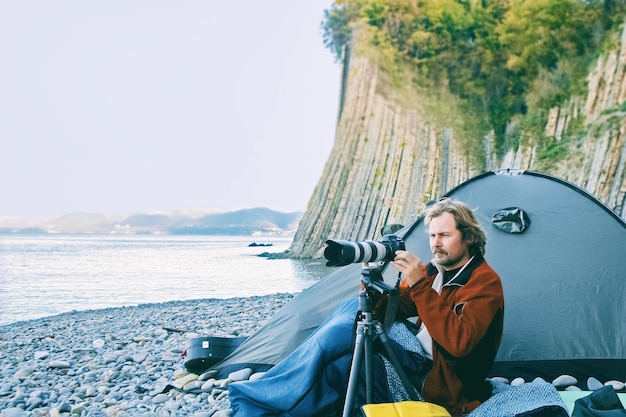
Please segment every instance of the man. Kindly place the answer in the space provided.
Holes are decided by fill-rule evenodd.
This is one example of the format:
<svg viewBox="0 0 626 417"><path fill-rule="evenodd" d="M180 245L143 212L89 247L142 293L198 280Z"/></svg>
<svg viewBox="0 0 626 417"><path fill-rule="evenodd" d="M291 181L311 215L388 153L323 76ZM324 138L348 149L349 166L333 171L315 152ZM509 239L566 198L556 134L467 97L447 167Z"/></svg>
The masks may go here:
<svg viewBox="0 0 626 417"><path fill-rule="evenodd" d="M434 259L425 266L417 256L405 251L397 251L392 263L404 277L400 287L399 319L416 316L419 329L415 336L406 331L413 344L421 346L417 352L405 350L399 341L392 340L394 350L405 372L417 386L425 400L442 405L454 416L467 414L491 395L491 386L485 379L493 363L501 339L504 307L501 280L483 258L486 239L472 211L463 203L446 199L430 206L425 218L429 226L430 244ZM229 397L236 416L340 416L345 396L354 345L354 321L359 307L356 298L344 302L320 327L291 354L256 381L230 384ZM374 402L390 402L396 399L386 363L377 356L374 372L376 376ZM359 384L353 411L365 402L363 384Z"/></svg>
<svg viewBox="0 0 626 417"><path fill-rule="evenodd" d="M407 316L418 314L417 323L419 327L418 338L426 356L432 363L432 368L426 375L422 391L424 400L442 405L454 416L469 413L491 395L491 385L485 380L492 365L500 343L503 328L504 300L500 278L483 258L486 239L472 211L462 202L445 199L429 207L424 221L429 225L430 247L435 258L424 266L419 258L407 251L398 251L392 264L404 275L400 288L401 298L399 312Z"/></svg>

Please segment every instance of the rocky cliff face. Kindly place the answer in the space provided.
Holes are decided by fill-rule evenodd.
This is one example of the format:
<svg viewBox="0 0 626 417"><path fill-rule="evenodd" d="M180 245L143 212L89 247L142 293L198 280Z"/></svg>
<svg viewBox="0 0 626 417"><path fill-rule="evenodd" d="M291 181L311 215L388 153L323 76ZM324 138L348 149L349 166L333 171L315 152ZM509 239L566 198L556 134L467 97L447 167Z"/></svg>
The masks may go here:
<svg viewBox="0 0 626 417"><path fill-rule="evenodd" d="M599 58L595 67L588 76L588 92L586 98L576 98L562 108L552 109L545 133L558 139L573 120L583 124L585 135L580 143L572 145L565 160L552 166L537 170L536 149L529 145L520 145L498 158L488 137L484 141L486 169L476 168L467 152L456 140L453 129L439 125L425 117L419 106L406 105L406 100L395 100L380 88L380 69L370 60L353 52L346 62L341 108L334 145L319 182L310 200L290 249L291 256L300 258L321 257L326 238L357 241L380 238L382 226L394 223L407 224L419 216L428 201L437 198L453 187L485 170L508 168L542 171L572 182L594 195L621 216L626 217L626 140L626 29L615 48Z"/></svg>

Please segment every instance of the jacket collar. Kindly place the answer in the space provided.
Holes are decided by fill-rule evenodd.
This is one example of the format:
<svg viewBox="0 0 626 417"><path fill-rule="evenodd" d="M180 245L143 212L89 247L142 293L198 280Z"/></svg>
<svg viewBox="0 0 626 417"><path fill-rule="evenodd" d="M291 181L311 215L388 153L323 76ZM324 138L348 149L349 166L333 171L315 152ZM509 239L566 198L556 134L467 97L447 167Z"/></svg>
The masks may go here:
<svg viewBox="0 0 626 417"><path fill-rule="evenodd" d="M451 285L464 286L468 282L471 275L474 270L482 263L484 259L481 254L476 254L467 266L453 279L449 282L443 285L445 286L443 287ZM434 259L427 264L427 272L428 276L434 276L439 273L443 273L443 268L434 262Z"/></svg>

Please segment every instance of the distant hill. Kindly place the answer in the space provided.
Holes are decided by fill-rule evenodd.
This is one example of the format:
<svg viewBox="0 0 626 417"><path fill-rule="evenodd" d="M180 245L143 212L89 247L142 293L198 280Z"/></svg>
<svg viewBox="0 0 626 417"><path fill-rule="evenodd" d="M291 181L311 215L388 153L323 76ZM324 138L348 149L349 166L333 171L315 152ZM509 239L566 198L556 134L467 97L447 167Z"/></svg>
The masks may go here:
<svg viewBox="0 0 626 417"><path fill-rule="evenodd" d="M165 234L210 235L293 235L302 216L301 212L284 213L265 208L253 208L229 212L188 211L149 213L138 213L127 215L116 215L78 212L56 217L26 217L0 216L0 233L17 233L21 234L46 233L95 233L118 234Z"/></svg>

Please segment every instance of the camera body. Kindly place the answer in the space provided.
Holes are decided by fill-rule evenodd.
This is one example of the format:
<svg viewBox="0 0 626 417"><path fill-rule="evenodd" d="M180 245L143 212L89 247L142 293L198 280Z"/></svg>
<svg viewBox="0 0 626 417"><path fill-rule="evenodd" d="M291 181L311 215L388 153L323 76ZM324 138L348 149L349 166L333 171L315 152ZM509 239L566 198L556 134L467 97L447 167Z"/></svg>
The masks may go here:
<svg viewBox="0 0 626 417"><path fill-rule="evenodd" d="M396 250L405 250L405 243L402 239L392 234L383 236L381 240L377 242L373 241L353 242L342 240L332 240L330 239L325 242L328 246L324 251L324 255L327 260L326 266L343 266L354 263L384 262L394 260Z"/></svg>

